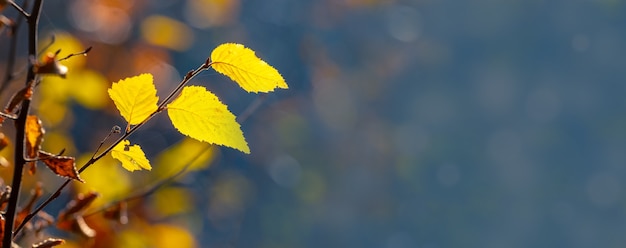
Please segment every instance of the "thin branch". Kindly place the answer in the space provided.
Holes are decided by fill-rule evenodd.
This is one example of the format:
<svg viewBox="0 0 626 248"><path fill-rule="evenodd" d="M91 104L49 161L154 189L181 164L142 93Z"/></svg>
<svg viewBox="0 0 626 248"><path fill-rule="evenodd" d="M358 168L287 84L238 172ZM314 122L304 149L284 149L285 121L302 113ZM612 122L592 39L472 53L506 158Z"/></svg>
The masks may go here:
<svg viewBox="0 0 626 248"><path fill-rule="evenodd" d="M248 105L246 109L236 118L237 122L240 124L244 122L259 108L266 98L268 96L265 94L260 94L254 101Z"/></svg>
<svg viewBox="0 0 626 248"><path fill-rule="evenodd" d="M8 0L8 1L17 11L21 13L21 15L27 18L31 18L31 15L26 12L22 7L17 4L12 0Z"/></svg>
<svg viewBox="0 0 626 248"><path fill-rule="evenodd" d="M77 53L73 53L68 55L65 57L58 60L58 61L62 61L70 58L74 56L78 56L81 55L85 56L91 51L92 47L91 46L89 47L85 50L81 52Z"/></svg>
<svg viewBox="0 0 626 248"><path fill-rule="evenodd" d="M104 144L112 134L116 133L116 134L121 132L121 128L119 126L115 125L105 137L100 143L98 147L97 147L92 156L92 160L96 155L97 153Z"/></svg>
<svg viewBox="0 0 626 248"><path fill-rule="evenodd" d="M25 129L26 120L29 112L30 104L30 97L26 97L22 103L18 118L15 122L16 128L16 133L14 159L14 171L12 181L12 192L9 199L7 210L5 217L4 233L2 247L11 247L14 235L13 229L16 215L23 172L23 169L26 163L24 151ZM28 26L28 56L36 56L38 36L38 25L41 8L43 4L43 0L35 0L31 15L27 16ZM33 64L30 65L26 80L26 85L33 85L37 78L34 72Z"/></svg>

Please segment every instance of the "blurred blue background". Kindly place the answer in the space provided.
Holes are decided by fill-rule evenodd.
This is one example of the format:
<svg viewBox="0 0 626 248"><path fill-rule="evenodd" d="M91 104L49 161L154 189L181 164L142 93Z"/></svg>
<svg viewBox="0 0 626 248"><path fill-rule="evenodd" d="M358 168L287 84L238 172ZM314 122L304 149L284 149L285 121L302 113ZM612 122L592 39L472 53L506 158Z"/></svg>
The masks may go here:
<svg viewBox="0 0 626 248"><path fill-rule="evenodd" d="M218 43L231 42L243 43L280 71L291 88L264 96L261 106L242 125L253 154L247 156L225 147L210 169L187 177L180 183L193 192L197 214L190 227L201 247L378 247L382 248L439 247L626 247L626 193L623 180L626 176L626 4L621 0L496 1L492 0L455 1L345 0L293 1L285 0L243 1L234 0L138 1L68 1L67 5L47 0L43 30L65 29L79 37L85 46L93 45L95 57L100 49L116 49L132 53L143 45L166 54L160 69L173 86L185 72L200 65ZM210 71L193 81L213 89L236 115L258 98L240 90L225 77ZM142 21L156 14L180 22L186 26L183 46L161 45L149 39ZM163 119L164 127L156 126L135 137L153 155L181 136ZM107 77L113 82L132 73L108 64ZM89 10L104 14L103 8L120 8L104 20L126 21L99 23Z"/></svg>

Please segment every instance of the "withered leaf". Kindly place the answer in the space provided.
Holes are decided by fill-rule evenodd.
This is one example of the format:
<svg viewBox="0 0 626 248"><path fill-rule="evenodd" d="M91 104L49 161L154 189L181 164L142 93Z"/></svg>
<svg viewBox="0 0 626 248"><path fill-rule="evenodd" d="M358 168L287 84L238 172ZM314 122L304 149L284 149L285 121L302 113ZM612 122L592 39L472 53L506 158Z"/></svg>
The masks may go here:
<svg viewBox="0 0 626 248"><path fill-rule="evenodd" d="M43 183L39 182L36 185L35 190L34 188L31 192L31 197L27 204L19 211L15 219L15 225L17 226L21 224L22 222L31 211L31 210L36 202L43 194L42 184ZM31 230L32 226L31 223L27 223L26 227Z"/></svg>
<svg viewBox="0 0 626 248"><path fill-rule="evenodd" d="M9 140L3 132L0 132L0 150L4 149L9 144Z"/></svg>
<svg viewBox="0 0 626 248"><path fill-rule="evenodd" d="M84 182L80 177L75 165L75 158L67 156L60 156L50 153L43 151L39 151L39 157L44 163L49 168L56 174L59 176L68 178L76 180L80 182Z"/></svg>
<svg viewBox="0 0 626 248"><path fill-rule="evenodd" d="M86 223L81 213L100 195L96 192L90 192L87 194L78 194L76 198L68 203L65 209L59 213L58 219L56 225L58 229L79 233L88 237L93 237L95 234L95 230L91 229Z"/></svg>
<svg viewBox="0 0 626 248"><path fill-rule="evenodd" d="M25 129L26 143L26 150L28 158L35 158L39 152L41 148L41 144L43 140L43 137L45 133L45 130L42 125L41 120L37 116L33 115L28 115L26 121ZM35 162L28 162L29 167L29 173L32 175L36 173L36 166Z"/></svg>
<svg viewBox="0 0 626 248"><path fill-rule="evenodd" d="M103 215L105 218L114 220L120 223L121 224L127 224L128 222L128 217L127 210L128 206L126 201L121 201L116 204L105 209Z"/></svg>
<svg viewBox="0 0 626 248"><path fill-rule="evenodd" d="M48 239L32 245L32 248L49 248L60 245L65 243L65 240L61 239L52 238L48 238Z"/></svg>
<svg viewBox="0 0 626 248"><path fill-rule="evenodd" d="M47 53L41 62L35 63L34 68L34 72L38 74L43 74L58 75L64 79L68 71L67 67L59 63L56 57L57 54L53 53Z"/></svg>
<svg viewBox="0 0 626 248"><path fill-rule="evenodd" d="M67 204L65 209L59 214L59 220L64 220L71 219L73 215L77 214L86 209L99 195L97 192L92 191L86 194L78 194L75 199L71 201Z"/></svg>

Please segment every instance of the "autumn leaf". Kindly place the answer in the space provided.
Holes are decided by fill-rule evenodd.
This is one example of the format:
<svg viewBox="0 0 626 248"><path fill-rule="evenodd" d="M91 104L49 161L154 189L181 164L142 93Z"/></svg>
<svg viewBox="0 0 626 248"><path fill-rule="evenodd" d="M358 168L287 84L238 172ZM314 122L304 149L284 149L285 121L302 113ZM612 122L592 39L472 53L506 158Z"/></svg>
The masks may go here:
<svg viewBox="0 0 626 248"><path fill-rule="evenodd" d="M129 125L135 125L142 122L157 110L158 97L156 95L156 89L153 80L153 75L146 73L138 76L127 78L116 83L113 83L111 87L108 91L109 95L114 102L122 117L127 121Z"/></svg>
<svg viewBox="0 0 626 248"><path fill-rule="evenodd" d="M270 65L256 56L254 51L239 44L227 43L219 46L212 51L211 56L211 65L214 70L227 76L237 83L242 88L248 92L270 92L277 88L287 89L289 87L279 72Z"/></svg>
<svg viewBox="0 0 626 248"><path fill-rule="evenodd" d="M79 233L87 237L95 237L96 231L89 227L85 221L82 214L85 210L99 195L98 193L94 192L90 192L86 194L78 194L76 198L68 203L65 208L65 209L60 212L56 225L57 228L63 230Z"/></svg>
<svg viewBox="0 0 626 248"><path fill-rule="evenodd" d="M121 162L123 167L127 170L130 171L138 170L142 169L151 170L151 166L143 151L139 145L133 145L131 146L129 140L124 140L115 146L111 151L111 156Z"/></svg>
<svg viewBox="0 0 626 248"><path fill-rule="evenodd" d="M212 93L200 86L186 86L182 91L179 97L170 103L167 107L169 116L175 128L183 134L200 141L231 147L248 154L250 151L239 125L236 121L235 117L219 99Z"/></svg>
<svg viewBox="0 0 626 248"><path fill-rule="evenodd" d="M75 165L75 158L67 156L60 156L43 151L39 151L39 159L51 170L57 175L63 177L73 179L80 182L84 182L80 177Z"/></svg>
<svg viewBox="0 0 626 248"><path fill-rule="evenodd" d="M26 145L26 153L29 158L35 158L41 148L41 144L43 140L43 135L45 134L45 130L42 126L41 121L38 117L33 115L28 115L26 121L25 127ZM36 166L35 162L28 162L29 172L32 176L36 171Z"/></svg>
<svg viewBox="0 0 626 248"><path fill-rule="evenodd" d="M27 153L30 158L35 158L41 147L41 144L43 140L43 136L45 133L45 131L41 124L41 120L37 116L29 115L26 120L25 128L25 132L27 148Z"/></svg>

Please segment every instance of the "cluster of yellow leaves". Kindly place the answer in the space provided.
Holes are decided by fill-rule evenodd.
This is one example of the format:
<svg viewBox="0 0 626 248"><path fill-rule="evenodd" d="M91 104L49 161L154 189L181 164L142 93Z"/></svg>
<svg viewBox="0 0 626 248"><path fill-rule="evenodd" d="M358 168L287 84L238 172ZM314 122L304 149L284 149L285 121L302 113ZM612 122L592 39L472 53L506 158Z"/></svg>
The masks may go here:
<svg viewBox="0 0 626 248"><path fill-rule="evenodd" d="M250 151L240 126L236 121L236 116L229 111L227 106L220 101L217 96L201 86L185 86L178 97L166 105L168 115L173 125L178 131L187 136L200 141L234 148L248 154ZM277 70L256 56L254 51L239 44L228 43L218 46L211 54L210 67L234 80L240 87L249 92L270 92L277 88L288 88L286 82ZM139 125L161 110L159 108L156 88L151 74L141 74L141 75L124 79L112 84L108 92L115 105L123 118L127 121L126 132L130 130L132 125ZM141 169L151 170L151 166L144 153L139 145L130 145L130 141L124 140L111 150L111 155L120 161L125 169L131 171Z"/></svg>

